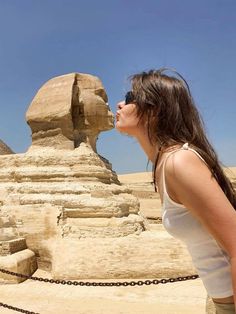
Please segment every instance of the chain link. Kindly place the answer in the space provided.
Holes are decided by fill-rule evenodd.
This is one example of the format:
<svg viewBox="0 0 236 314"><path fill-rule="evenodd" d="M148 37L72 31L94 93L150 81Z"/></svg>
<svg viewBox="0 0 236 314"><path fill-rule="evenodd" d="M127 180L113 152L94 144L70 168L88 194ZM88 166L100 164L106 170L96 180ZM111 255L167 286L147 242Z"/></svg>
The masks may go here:
<svg viewBox="0 0 236 314"><path fill-rule="evenodd" d="M105 287L120 286L135 286L150 285L154 284L154 285L170 283L181 281L192 280L199 278L198 274L172 278L163 278L159 280L158 279L141 281L143 280L135 281L112 282L93 282L79 281L61 280L57 280L33 276L29 276L27 275L21 274L0 268L0 272L10 275L19 277L21 278L34 280L36 281L49 283L56 284L68 285L81 286L101 286ZM16 311L23 313L30 314L40 314L35 312L29 311L5 304L0 302L0 306Z"/></svg>
<svg viewBox="0 0 236 314"><path fill-rule="evenodd" d="M113 282L96 282L76 281L51 279L33 276L30 276L6 270L0 268L0 272L14 276L16 276L22 278L29 279L37 281L49 283L66 285L83 286L104 286L108 287L115 286L134 286L139 285L137 286L146 285L150 285L154 284L154 285L170 283L181 281L192 280L199 278L198 274L180 277L163 279L157 280L159 279L141 281L141 280L137 281L133 281Z"/></svg>
<svg viewBox="0 0 236 314"><path fill-rule="evenodd" d="M16 307L6 304L5 304L1 302L0 303L0 307L3 307L11 310L16 311L23 313L30 314L41 314L39 313L38 313L26 310Z"/></svg>

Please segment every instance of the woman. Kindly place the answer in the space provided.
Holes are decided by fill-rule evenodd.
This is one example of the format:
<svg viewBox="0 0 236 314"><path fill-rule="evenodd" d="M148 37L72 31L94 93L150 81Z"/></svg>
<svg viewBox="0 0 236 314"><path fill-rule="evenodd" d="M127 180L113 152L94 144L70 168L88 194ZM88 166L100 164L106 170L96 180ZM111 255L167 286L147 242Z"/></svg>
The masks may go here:
<svg viewBox="0 0 236 314"><path fill-rule="evenodd" d="M163 224L169 233L185 242L201 279L209 295L213 300L218 314L235 313L234 304L236 300L236 196L231 184L224 174L220 166L215 152L205 135L202 121L192 99L187 82L174 70L172 76L166 74L167 69L161 69L137 74L131 77L132 90L127 93L125 101L119 102L116 118L116 127L118 131L132 136L136 138L149 159L153 164L153 175L155 187L159 191L163 207Z"/></svg>

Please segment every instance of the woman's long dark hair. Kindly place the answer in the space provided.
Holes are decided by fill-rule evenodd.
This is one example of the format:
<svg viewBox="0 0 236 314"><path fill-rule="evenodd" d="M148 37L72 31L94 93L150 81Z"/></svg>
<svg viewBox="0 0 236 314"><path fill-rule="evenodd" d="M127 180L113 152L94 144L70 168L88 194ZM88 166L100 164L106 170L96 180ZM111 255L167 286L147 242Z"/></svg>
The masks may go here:
<svg viewBox="0 0 236 314"><path fill-rule="evenodd" d="M196 108L187 83L182 76L175 71L167 68L163 68L158 70L151 70L147 72L141 72L130 77L132 86L133 96L137 105L137 112L141 122L144 117L148 124L148 133L149 139L153 144L158 143L160 150L157 154L153 169L153 182L156 189L156 181L155 174L159 156L162 150L174 145L187 143L199 153L205 161L214 177L217 181L232 205L236 210L236 197L235 192L231 183L224 173L220 164L216 153L206 136L204 129L204 125L199 113ZM170 76L165 74L166 71L171 71L176 76Z"/></svg>

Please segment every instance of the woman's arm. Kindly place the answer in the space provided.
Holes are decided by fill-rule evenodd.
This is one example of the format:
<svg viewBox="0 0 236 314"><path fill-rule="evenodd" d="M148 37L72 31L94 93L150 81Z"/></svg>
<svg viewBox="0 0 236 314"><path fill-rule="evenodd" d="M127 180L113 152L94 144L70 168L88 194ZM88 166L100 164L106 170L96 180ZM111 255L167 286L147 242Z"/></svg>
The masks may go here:
<svg viewBox="0 0 236 314"><path fill-rule="evenodd" d="M181 203L193 213L208 230L229 255L231 262L232 277L234 292L234 301L236 305L236 211L228 200L217 182L212 176L211 172L206 165L194 152L186 150L182 150L173 154L167 159L165 173L167 190L170 196L176 201Z"/></svg>

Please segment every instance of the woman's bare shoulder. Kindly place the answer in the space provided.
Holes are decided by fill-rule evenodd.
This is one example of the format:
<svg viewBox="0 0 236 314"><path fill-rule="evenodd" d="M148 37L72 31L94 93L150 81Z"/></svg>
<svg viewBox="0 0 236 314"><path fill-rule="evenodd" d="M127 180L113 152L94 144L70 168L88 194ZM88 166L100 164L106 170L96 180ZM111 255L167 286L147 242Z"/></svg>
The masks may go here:
<svg viewBox="0 0 236 314"><path fill-rule="evenodd" d="M173 176L179 178L177 179L184 178L189 179L189 176L195 175L198 176L198 174L204 175L211 176L211 172L206 164L194 151L190 150L181 149L171 154L167 157L165 168L166 176Z"/></svg>

